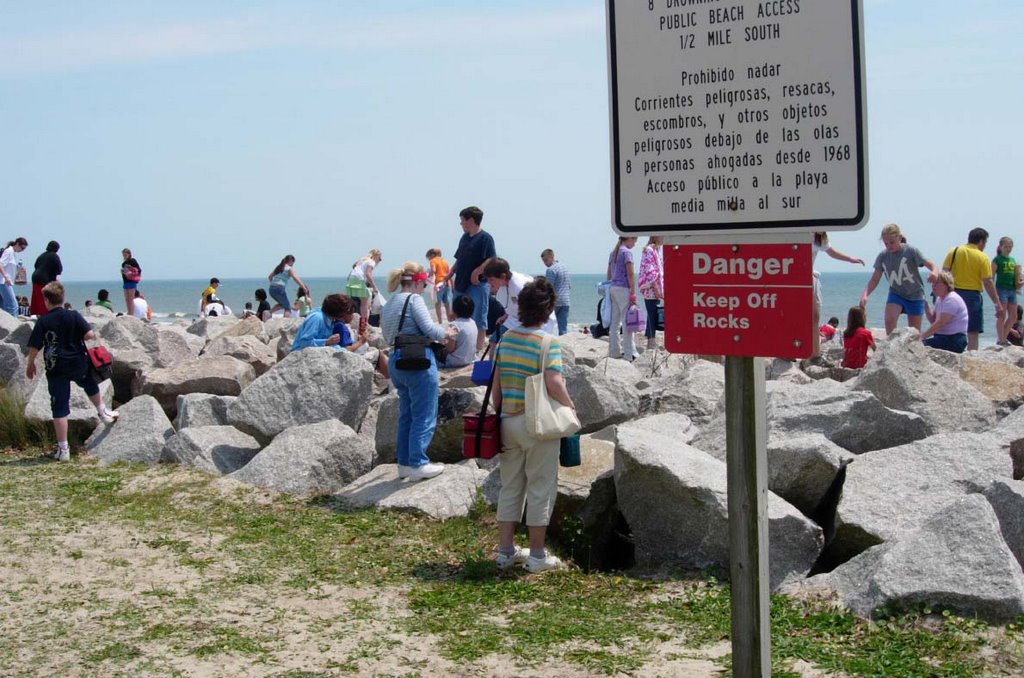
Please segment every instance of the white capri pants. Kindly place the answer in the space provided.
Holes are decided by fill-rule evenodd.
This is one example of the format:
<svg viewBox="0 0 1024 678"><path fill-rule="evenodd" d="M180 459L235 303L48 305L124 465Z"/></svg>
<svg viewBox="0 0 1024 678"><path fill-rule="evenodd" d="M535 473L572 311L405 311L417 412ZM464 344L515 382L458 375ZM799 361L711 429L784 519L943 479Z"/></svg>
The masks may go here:
<svg viewBox="0 0 1024 678"><path fill-rule="evenodd" d="M497 511L497 521L518 522L522 519L525 502L526 514L526 525L531 526L548 526L557 494L557 480L560 444L559 439L540 441L527 434L524 414L502 418L501 429L502 453L499 457L501 485Z"/></svg>

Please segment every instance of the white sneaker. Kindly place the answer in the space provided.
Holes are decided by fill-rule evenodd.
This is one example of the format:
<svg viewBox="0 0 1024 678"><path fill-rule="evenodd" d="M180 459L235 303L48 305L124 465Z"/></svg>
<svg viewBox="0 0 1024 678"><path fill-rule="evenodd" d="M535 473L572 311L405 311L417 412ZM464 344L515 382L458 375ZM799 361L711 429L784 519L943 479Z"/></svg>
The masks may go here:
<svg viewBox="0 0 1024 678"><path fill-rule="evenodd" d="M408 466L397 465L397 472L400 479L408 478L413 470L413 468Z"/></svg>
<svg viewBox="0 0 1024 678"><path fill-rule="evenodd" d="M515 550L513 554L508 555L500 553L496 556L496 561L497 567L501 570L506 570L514 566L527 564L529 552L516 545Z"/></svg>
<svg viewBox="0 0 1024 678"><path fill-rule="evenodd" d="M564 567L563 561L553 555L549 554L542 558L538 558L531 556L528 557L526 564L527 571L531 573L539 573Z"/></svg>
<svg viewBox="0 0 1024 678"><path fill-rule="evenodd" d="M54 457L56 461L61 462L66 462L70 461L70 452L69 448L62 448L64 449L58 447Z"/></svg>
<svg viewBox="0 0 1024 678"><path fill-rule="evenodd" d="M106 410L98 414L102 422L107 425L112 425L117 421L119 417L119 413L115 410Z"/></svg>
<svg viewBox="0 0 1024 678"><path fill-rule="evenodd" d="M438 476L445 470L445 466L442 464L429 463L422 466L410 468L407 477L413 480L419 480L432 478Z"/></svg>

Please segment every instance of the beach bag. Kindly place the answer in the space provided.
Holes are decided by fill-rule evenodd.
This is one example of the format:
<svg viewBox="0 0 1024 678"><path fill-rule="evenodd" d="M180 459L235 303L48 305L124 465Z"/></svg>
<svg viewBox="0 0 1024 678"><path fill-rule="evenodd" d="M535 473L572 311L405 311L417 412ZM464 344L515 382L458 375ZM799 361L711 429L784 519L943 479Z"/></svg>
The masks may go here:
<svg viewBox="0 0 1024 678"><path fill-rule="evenodd" d="M540 373L526 378L525 389L525 424L528 435L540 440L550 440L557 439L577 433L582 426L574 410L570 407L556 401L548 396L544 376L546 360L552 336L546 333L542 342L540 358Z"/></svg>
<svg viewBox="0 0 1024 678"><path fill-rule="evenodd" d="M121 270L123 277L129 282L139 282L141 279L141 272L138 267L130 265L124 265Z"/></svg>
<svg viewBox="0 0 1024 678"><path fill-rule="evenodd" d="M463 456L467 459L479 458L484 459L489 459L501 452L500 425L500 407L494 414L488 414L487 409L490 402L494 376L493 361L486 361L492 365L484 397L483 404L479 413L463 415Z"/></svg>
<svg viewBox="0 0 1024 678"><path fill-rule="evenodd" d="M401 331L412 296L411 293L404 304L397 333L394 342L394 348L399 352L399 356L395 363L395 367L399 369L416 371L429 369L432 364L426 354L427 347L431 342L429 338L421 335L402 335Z"/></svg>
<svg viewBox="0 0 1024 678"><path fill-rule="evenodd" d="M573 467L581 465L580 440L580 436L576 434L561 438L560 442L559 461L560 466L565 467Z"/></svg>
<svg viewBox="0 0 1024 678"><path fill-rule="evenodd" d="M107 349L101 345L87 349L89 364L89 373L93 380L98 384L111 378L112 374L112 359Z"/></svg>
<svg viewBox="0 0 1024 678"><path fill-rule="evenodd" d="M627 308L625 316L625 321L626 331L634 333L644 331L646 326L646 319L639 308L636 304L632 304Z"/></svg>
<svg viewBox="0 0 1024 678"><path fill-rule="evenodd" d="M27 270L23 264L19 263L17 265L13 282L14 285L22 286L27 284Z"/></svg>

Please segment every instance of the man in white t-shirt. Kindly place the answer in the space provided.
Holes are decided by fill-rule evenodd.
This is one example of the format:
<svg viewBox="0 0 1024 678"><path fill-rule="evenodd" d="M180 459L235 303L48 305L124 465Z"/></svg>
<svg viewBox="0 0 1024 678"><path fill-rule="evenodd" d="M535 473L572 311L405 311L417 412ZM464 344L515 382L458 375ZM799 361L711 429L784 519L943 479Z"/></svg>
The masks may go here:
<svg viewBox="0 0 1024 678"><path fill-rule="evenodd" d="M468 296L458 296L452 304L452 309L456 319L449 324L457 329L456 337L446 340L449 352L443 368L455 368L471 364L475 360L476 354L477 336L479 330L473 317L475 306L473 299Z"/></svg>
<svg viewBox="0 0 1024 678"><path fill-rule="evenodd" d="M486 264L484 270L484 275L491 287L491 291L495 298L505 309L506 313L498 322L505 330L522 328L519 319L518 296L522 289L529 283L533 281L533 277L520 273L511 271L507 261L496 256ZM557 326L554 316L550 316L542 327L543 331L557 336Z"/></svg>

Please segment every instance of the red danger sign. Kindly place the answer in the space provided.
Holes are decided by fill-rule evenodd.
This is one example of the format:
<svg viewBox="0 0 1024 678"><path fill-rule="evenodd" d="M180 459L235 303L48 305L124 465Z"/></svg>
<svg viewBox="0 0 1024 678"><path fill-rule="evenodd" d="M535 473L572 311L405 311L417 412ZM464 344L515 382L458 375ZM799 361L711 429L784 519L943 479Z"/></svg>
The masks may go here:
<svg viewBox="0 0 1024 678"><path fill-rule="evenodd" d="M813 285L811 244L716 244L667 246L664 250L665 280L665 345L670 352L694 354L760 357L802 358L810 357L812 336Z"/></svg>

